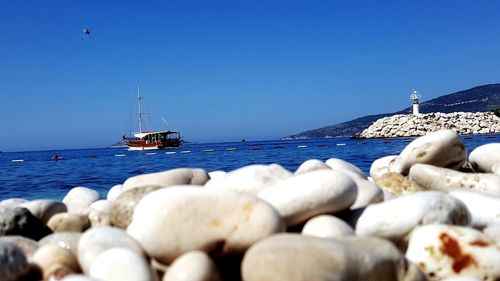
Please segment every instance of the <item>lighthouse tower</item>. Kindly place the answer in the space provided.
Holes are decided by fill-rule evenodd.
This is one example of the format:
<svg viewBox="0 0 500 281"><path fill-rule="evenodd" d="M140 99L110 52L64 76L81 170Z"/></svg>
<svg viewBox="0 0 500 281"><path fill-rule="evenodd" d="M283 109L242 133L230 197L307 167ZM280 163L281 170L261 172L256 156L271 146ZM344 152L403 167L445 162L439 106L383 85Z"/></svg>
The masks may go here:
<svg viewBox="0 0 500 281"><path fill-rule="evenodd" d="M413 113L414 115L418 115L419 113L419 100L421 96L418 92L419 91L414 90L410 96L410 98L412 101L413 109Z"/></svg>

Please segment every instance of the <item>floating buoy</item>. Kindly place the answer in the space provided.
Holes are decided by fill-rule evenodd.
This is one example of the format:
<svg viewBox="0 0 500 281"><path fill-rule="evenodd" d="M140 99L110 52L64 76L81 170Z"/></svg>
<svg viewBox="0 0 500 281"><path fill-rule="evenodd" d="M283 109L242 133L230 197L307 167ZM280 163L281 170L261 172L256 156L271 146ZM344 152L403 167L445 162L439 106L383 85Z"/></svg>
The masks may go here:
<svg viewBox="0 0 500 281"><path fill-rule="evenodd" d="M192 152L190 150L186 150L184 151L180 151L181 154L185 154L190 153Z"/></svg>
<svg viewBox="0 0 500 281"><path fill-rule="evenodd" d="M13 159L15 160L11 160L11 162L24 162L24 160L22 159Z"/></svg>
<svg viewBox="0 0 500 281"><path fill-rule="evenodd" d="M168 155L169 155L177 153L174 151L168 151L164 153Z"/></svg>
<svg viewBox="0 0 500 281"><path fill-rule="evenodd" d="M124 154L115 154L115 157L123 157L127 155Z"/></svg>

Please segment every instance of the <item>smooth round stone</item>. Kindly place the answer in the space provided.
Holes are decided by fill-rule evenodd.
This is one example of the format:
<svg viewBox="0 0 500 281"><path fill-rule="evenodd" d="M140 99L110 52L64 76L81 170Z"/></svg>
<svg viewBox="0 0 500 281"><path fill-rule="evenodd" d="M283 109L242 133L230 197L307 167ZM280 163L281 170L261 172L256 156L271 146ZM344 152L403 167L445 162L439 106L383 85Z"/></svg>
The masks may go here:
<svg viewBox="0 0 500 281"><path fill-rule="evenodd" d="M265 165L249 165L232 171L221 177L212 179L205 184L205 188L213 190L234 191L242 193L254 195L274 184L290 177L294 175L278 164Z"/></svg>
<svg viewBox="0 0 500 281"><path fill-rule="evenodd" d="M2 281L15 281L19 280L28 273L30 267L22 251L17 246L12 243L4 241L0 241L0 276Z"/></svg>
<svg viewBox="0 0 500 281"><path fill-rule="evenodd" d="M418 184L414 181L407 178L398 173L388 172L378 177L374 178L375 184L380 187L389 192L396 197L403 195L422 191L426 191L426 189Z"/></svg>
<svg viewBox="0 0 500 281"><path fill-rule="evenodd" d="M20 207L16 207L11 209L0 208L0 235L18 235L33 239L34 240L38 240L51 233L51 230L42 223L38 218L34 216L25 208Z"/></svg>
<svg viewBox="0 0 500 281"><path fill-rule="evenodd" d="M11 209L12 208L19 207L21 204L29 202L28 200L21 198L12 198L8 199L0 201L0 207L3 207Z"/></svg>
<svg viewBox="0 0 500 281"><path fill-rule="evenodd" d="M69 213L80 213L85 212L92 203L100 199L100 195L97 191L84 187L75 187L70 190L66 195L62 201L66 204Z"/></svg>
<svg viewBox="0 0 500 281"><path fill-rule="evenodd" d="M369 171L370 175L373 179L375 179L389 172L389 167L391 162L394 162L398 155L390 155L378 159L373 162L371 166Z"/></svg>
<svg viewBox="0 0 500 281"><path fill-rule="evenodd" d="M283 281L322 280L351 281L356 280L389 281L403 280L408 281L427 280L417 267L407 262L404 257L394 245L388 241L382 239L357 237L347 237L326 239L295 234L281 234L272 236L260 241L251 247L245 254L241 267L242 279L246 281L259 281L264 280Z"/></svg>
<svg viewBox="0 0 500 281"><path fill-rule="evenodd" d="M123 191L129 190L133 188L147 186L158 186L165 187L177 185L202 185L206 183L209 179L208 173L204 169L186 168L176 168L178 169L173 169L162 172L152 173L140 175L128 178L123 185Z"/></svg>
<svg viewBox="0 0 500 281"><path fill-rule="evenodd" d="M499 175L500 175L500 163L498 163L492 166L492 173Z"/></svg>
<svg viewBox="0 0 500 281"><path fill-rule="evenodd" d="M136 206L131 222L126 231L141 244L149 256L153 257L162 263L168 264L184 253L193 250L199 250L214 254L223 255L239 254L244 252L248 247L257 241L274 233L284 231L284 224L281 217L274 208L264 201L253 196L235 192L212 190L196 187L177 186L157 190L146 195Z"/></svg>
<svg viewBox="0 0 500 281"><path fill-rule="evenodd" d="M90 222L92 227L107 226L112 226L109 213L107 213L93 209L90 209L90 211L88 215L88 218Z"/></svg>
<svg viewBox="0 0 500 281"><path fill-rule="evenodd" d="M66 249L70 251L75 255L77 254L77 249L78 243L82 233L78 232L56 232L45 237L39 241L39 246L52 245L56 245L62 248Z"/></svg>
<svg viewBox="0 0 500 281"><path fill-rule="evenodd" d="M357 235L368 236L374 236L388 239L399 242L418 225L441 223L446 223L460 225L467 225L471 219L470 214L466 206L459 200L444 193L439 192L427 191L407 195L380 203L369 205L364 211L357 221L355 230Z"/></svg>
<svg viewBox="0 0 500 281"><path fill-rule="evenodd" d="M121 184L117 184L119 185L116 185L111 188L110 189L107 194L107 200L111 202L115 201L115 200L123 191L123 185Z"/></svg>
<svg viewBox="0 0 500 281"><path fill-rule="evenodd" d="M478 228L483 228L487 226L495 223L500 224L500 195L490 194L482 192L473 191L467 190L459 190L455 191L449 192L449 195L454 197L462 201L467 207L471 215L472 220L471 225Z"/></svg>
<svg viewBox="0 0 500 281"><path fill-rule="evenodd" d="M111 226L110 213L111 208L112 206L112 202L107 200L98 200L90 205L90 207L88 217L91 223L92 227L101 226Z"/></svg>
<svg viewBox="0 0 500 281"><path fill-rule="evenodd" d="M163 275L162 281L177 281L181 280L186 281L221 281L219 273L214 263L205 252L197 251L191 251L182 255L173 262L164 276Z"/></svg>
<svg viewBox="0 0 500 281"><path fill-rule="evenodd" d="M115 247L122 247L127 248L141 255L143 254L141 246L131 237L127 233L121 229L112 227L96 227L88 230L81 235L78 245L77 257L83 272L88 273L92 263L102 252ZM153 234L156 235L162 232L157 232Z"/></svg>
<svg viewBox="0 0 500 281"><path fill-rule="evenodd" d="M339 212L350 207L355 200L357 195L357 187L354 181L350 177L339 171L325 170L318 170L303 174L300 174L288 179L282 181L264 190L258 194L258 197L270 203L284 217L287 226L293 226L306 221L310 218L319 214Z"/></svg>
<svg viewBox="0 0 500 281"><path fill-rule="evenodd" d="M477 278L469 276L454 276L456 277L452 277L441 280L443 281L484 281Z"/></svg>
<svg viewBox="0 0 500 281"><path fill-rule="evenodd" d="M125 191L119 196L115 200L112 204L110 211L110 219L111 225L122 228L126 228L130 224L135 207L140 200L147 194L155 190L162 188L158 186L145 186L140 188L134 188L130 190Z"/></svg>
<svg viewBox="0 0 500 281"><path fill-rule="evenodd" d="M90 208L95 210L107 213L111 212L110 211L112 206L112 202L107 200L98 200L90 205Z"/></svg>
<svg viewBox="0 0 500 281"><path fill-rule="evenodd" d="M494 281L500 279L500 248L484 234L472 228L448 225L426 225L418 228L414 230L409 241L406 257L412 262L420 267L423 272L426 273L430 280L440 280L455 276L469 276L484 280Z"/></svg>
<svg viewBox="0 0 500 281"><path fill-rule="evenodd" d="M49 275L53 273L53 268L56 266L62 266L69 269L69 271L74 272L78 272L80 268L76 256L72 252L57 245L53 244L49 244L39 248L35 253L33 257L32 262L38 265L42 270L44 274L44 278L48 279Z"/></svg>
<svg viewBox="0 0 500 281"><path fill-rule="evenodd" d="M89 276L98 280L115 281L148 281L153 280L152 272L145 258L140 254L128 248L115 247L104 251L95 258L90 267Z"/></svg>
<svg viewBox="0 0 500 281"><path fill-rule="evenodd" d="M63 281L100 281L82 274L71 274L66 276L61 280Z"/></svg>
<svg viewBox="0 0 500 281"><path fill-rule="evenodd" d="M312 218L306 222L303 228L301 234L306 235L319 237L326 238L332 238L351 235L354 235L354 231L352 227L348 224L340 219L334 216L328 215L321 215Z"/></svg>
<svg viewBox="0 0 500 281"><path fill-rule="evenodd" d="M54 232L82 232L89 228L90 228L91 224L89 219L87 215L75 213L58 213L51 217L47 224L48 227Z"/></svg>
<svg viewBox="0 0 500 281"><path fill-rule="evenodd" d="M483 233L490 239L500 245L500 224L494 224L496 225L491 225L483 229Z"/></svg>
<svg viewBox="0 0 500 281"><path fill-rule="evenodd" d="M24 255L28 260L29 261L31 261L33 254L38 250L39 246L39 242L36 241L22 236L16 236L18 235L14 236L2 236L0 237L0 241L2 241L9 242L14 244L22 251Z"/></svg>
<svg viewBox="0 0 500 281"><path fill-rule="evenodd" d="M470 153L469 157L469 161L473 166L478 168L480 172L492 173L492 167L496 164L500 164L500 143L490 143L488 144L482 145L476 148Z"/></svg>
<svg viewBox="0 0 500 281"><path fill-rule="evenodd" d="M309 159L301 164L295 172L296 176L297 174L301 174L312 171L326 169L330 170L331 169L330 166L329 166L322 161L317 159Z"/></svg>
<svg viewBox="0 0 500 281"><path fill-rule="evenodd" d="M431 165L417 164L411 168L409 176L410 179L427 189L433 190L448 191L467 189L478 191L482 191L500 194L500 175L489 173L465 173L445 168L436 167Z"/></svg>
<svg viewBox="0 0 500 281"><path fill-rule="evenodd" d="M225 176L227 173L224 171L216 170L218 171L212 171L208 173L208 174L210 178L210 180L217 178L219 178Z"/></svg>
<svg viewBox="0 0 500 281"><path fill-rule="evenodd" d="M333 170L348 171L349 171L357 175L362 178L366 178L366 177L362 171L356 166L348 162L341 159L335 158L331 158L327 160L326 159L325 164L328 166Z"/></svg>
<svg viewBox="0 0 500 281"><path fill-rule="evenodd" d="M458 135L454 132L450 130L440 130L442 131L433 132L414 140L405 147L397 158L395 162L391 163L390 170L403 175L407 175L411 167L415 164L419 163L454 169L459 169L465 162L467 155L465 146Z"/></svg>
<svg viewBox="0 0 500 281"><path fill-rule="evenodd" d="M35 200L24 203L19 206L23 207L29 210L31 213L42 221L42 223L46 224L50 218L54 215L58 213L66 212L67 208L65 204L59 201L43 199L38 199L40 200Z"/></svg>
<svg viewBox="0 0 500 281"><path fill-rule="evenodd" d="M349 209L355 209L365 207L373 203L383 202L384 198L383 190L379 187L373 183L366 179L361 178L356 176L350 178L356 183L357 189L357 194L356 199Z"/></svg>

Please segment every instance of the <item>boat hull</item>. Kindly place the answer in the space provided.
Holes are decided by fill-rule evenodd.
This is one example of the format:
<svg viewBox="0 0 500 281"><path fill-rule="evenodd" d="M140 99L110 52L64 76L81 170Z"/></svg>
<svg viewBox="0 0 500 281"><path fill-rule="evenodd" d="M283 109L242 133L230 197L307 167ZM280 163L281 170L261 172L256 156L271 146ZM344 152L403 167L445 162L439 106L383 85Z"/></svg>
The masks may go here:
<svg viewBox="0 0 500 281"><path fill-rule="evenodd" d="M139 151L148 150L152 150L161 149L157 146L151 147L145 146L147 147L141 146L138 147L134 146L129 146L128 149L130 151Z"/></svg>
<svg viewBox="0 0 500 281"><path fill-rule="evenodd" d="M165 149L175 147L179 147L181 143L180 137L178 138L165 138L158 140L154 141L150 141L146 139L124 139L124 143L128 146L128 150L148 150Z"/></svg>

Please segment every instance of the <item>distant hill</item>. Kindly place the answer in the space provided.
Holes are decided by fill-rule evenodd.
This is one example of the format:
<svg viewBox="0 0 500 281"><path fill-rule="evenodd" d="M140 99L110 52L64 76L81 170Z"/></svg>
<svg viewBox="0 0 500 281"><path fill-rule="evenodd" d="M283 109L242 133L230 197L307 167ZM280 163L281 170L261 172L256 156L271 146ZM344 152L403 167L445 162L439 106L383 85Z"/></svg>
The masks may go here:
<svg viewBox="0 0 500 281"><path fill-rule="evenodd" d="M478 112L491 111L500 108L500 84L489 84L480 86L446 95L424 102L420 104L420 113L442 112L444 113L457 112ZM389 116L396 114L407 114L412 112L412 108L409 107L397 112L365 116L349 121L316 129L306 131L293 135L282 138L285 139L300 139L338 137L339 136L351 136L359 133L370 126L374 122L382 117Z"/></svg>

